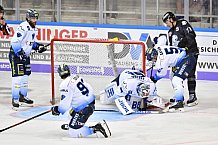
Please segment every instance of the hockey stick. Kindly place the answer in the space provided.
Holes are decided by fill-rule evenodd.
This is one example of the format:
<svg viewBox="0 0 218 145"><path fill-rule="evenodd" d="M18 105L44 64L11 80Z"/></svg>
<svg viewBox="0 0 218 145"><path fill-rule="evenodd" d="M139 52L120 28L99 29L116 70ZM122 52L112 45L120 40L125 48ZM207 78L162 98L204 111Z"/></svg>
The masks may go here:
<svg viewBox="0 0 218 145"><path fill-rule="evenodd" d="M46 47L47 47L52 43L49 43L43 46L44 47L47 49ZM31 52L31 55L35 54L35 52L36 54L38 50L34 50L36 51Z"/></svg>
<svg viewBox="0 0 218 145"><path fill-rule="evenodd" d="M152 63L152 66L149 70L151 69L150 73L150 77L152 77L153 71L153 69L154 65Z"/></svg>
<svg viewBox="0 0 218 145"><path fill-rule="evenodd" d="M132 113L135 114L158 114L162 113L162 111L148 110L144 111L139 111ZM101 112L120 112L118 110L106 109L97 109L94 111Z"/></svg>
<svg viewBox="0 0 218 145"><path fill-rule="evenodd" d="M48 113L52 111L51 110L47 110L47 111L41 113L32 117L22 121L10 126L0 130L0 133L4 131L14 127L21 124L36 118L43 115Z"/></svg>

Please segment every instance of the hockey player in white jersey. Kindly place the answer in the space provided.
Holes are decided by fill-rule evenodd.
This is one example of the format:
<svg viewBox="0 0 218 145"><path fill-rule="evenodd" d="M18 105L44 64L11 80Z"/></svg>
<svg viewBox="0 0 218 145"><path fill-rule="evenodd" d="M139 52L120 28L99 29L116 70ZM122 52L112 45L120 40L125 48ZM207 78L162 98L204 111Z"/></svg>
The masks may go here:
<svg viewBox="0 0 218 145"><path fill-rule="evenodd" d="M53 116L54 115L59 115L60 113L63 114L67 111L69 111L70 117L70 119L69 124L66 124L62 125L62 129L68 130L70 136L76 138L82 137L86 137L92 134L99 132L106 138L111 135L110 131L105 121L101 124L102 123L98 123L94 126L85 126L85 124L90 116L92 115L95 109L95 96L93 93L93 89L89 83L85 82L82 78L77 75L70 76L70 69L67 65L63 64L58 67L58 71L59 75L63 80L59 88L61 99L60 104L51 108Z"/></svg>
<svg viewBox="0 0 218 145"><path fill-rule="evenodd" d="M156 93L156 89L155 87L148 77L146 77L144 73L142 71L138 70L130 69L126 69L118 75L118 77L113 80L110 84L106 86L105 90L101 92L100 99L101 103L106 105L107 104L112 104L114 101L119 111L124 115L126 115L134 113L138 113L147 109L148 104L157 106L158 107L165 107L164 101L162 104L162 98L158 97ZM156 99L156 103L152 100Z"/></svg>
<svg viewBox="0 0 218 145"><path fill-rule="evenodd" d="M46 51L46 46L45 48L43 44L37 43L37 39L36 36L38 32L36 25L39 16L38 12L32 9L28 9L26 13L26 21L22 22L18 27L14 35L11 40L11 45L9 55L9 59L11 64L12 74L12 103L13 107L17 109L21 103L33 104L33 100L32 100L27 97L28 87L28 78L31 73L30 58L31 51L34 50L38 52L39 53Z"/></svg>
<svg viewBox="0 0 218 145"><path fill-rule="evenodd" d="M168 68L170 67L174 67L176 68L175 72L172 77L172 84L175 91L174 100L175 98L175 103L170 106L169 109L170 112L179 111L183 111L184 109L183 103L184 99L184 95L183 80L185 80L188 76L191 70L194 66L193 63L194 65L195 60L193 55L189 54L187 56L185 49L176 47L170 46L165 45L167 40L166 41L166 36L160 36L157 43L154 48L149 49L146 54L147 58L148 61L152 61L156 65L157 69L157 73L149 78L155 83L159 80L166 76Z"/></svg>

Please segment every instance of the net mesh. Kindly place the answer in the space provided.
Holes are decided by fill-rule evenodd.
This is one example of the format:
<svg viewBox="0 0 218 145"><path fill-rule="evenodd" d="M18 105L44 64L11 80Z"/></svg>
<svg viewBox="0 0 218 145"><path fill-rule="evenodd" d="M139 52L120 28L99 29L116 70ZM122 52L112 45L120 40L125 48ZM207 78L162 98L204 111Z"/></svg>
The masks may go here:
<svg viewBox="0 0 218 145"><path fill-rule="evenodd" d="M137 69L145 70L145 63L142 55L145 51L144 43L140 42L123 41L95 40L88 40L80 39L82 40L76 39L69 40L63 39L52 40L54 41L51 44L51 60L53 72L52 73L52 78L53 83L52 90L52 104L54 104L56 100L59 100L59 93L58 88L61 81L58 75L57 71L58 65L63 64L67 64L70 68L72 74L77 74L84 78L88 82L93 86L94 92L97 96L99 92L103 90L105 86L111 82L117 75L125 69L134 67Z"/></svg>

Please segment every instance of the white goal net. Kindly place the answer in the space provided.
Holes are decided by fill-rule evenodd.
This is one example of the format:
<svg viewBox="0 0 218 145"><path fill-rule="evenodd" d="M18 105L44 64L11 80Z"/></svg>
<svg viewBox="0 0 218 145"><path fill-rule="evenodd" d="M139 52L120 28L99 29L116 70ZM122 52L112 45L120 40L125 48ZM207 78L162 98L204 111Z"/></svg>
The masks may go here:
<svg viewBox="0 0 218 145"><path fill-rule="evenodd" d="M51 103L54 104L59 99L58 88L61 81L58 75L57 71L58 65L62 64L66 64L70 66L71 72L73 74L77 74L84 78L88 82L93 86L95 95L97 95L108 84L121 72L125 69L135 67L136 69L140 69L144 71L146 70L145 66L145 46L144 42L137 41L111 40L87 39L52 39L51 44L51 67L52 65L51 76L52 92Z"/></svg>

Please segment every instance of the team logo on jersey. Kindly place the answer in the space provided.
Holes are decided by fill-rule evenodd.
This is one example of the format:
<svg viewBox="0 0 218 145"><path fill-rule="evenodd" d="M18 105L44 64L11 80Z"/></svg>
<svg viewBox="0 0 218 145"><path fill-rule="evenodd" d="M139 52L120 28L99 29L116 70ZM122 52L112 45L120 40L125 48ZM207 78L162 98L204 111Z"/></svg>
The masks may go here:
<svg viewBox="0 0 218 145"><path fill-rule="evenodd" d="M33 33L32 36L32 41L35 37L35 33Z"/></svg>
<svg viewBox="0 0 218 145"><path fill-rule="evenodd" d="M17 37L21 37L23 35L21 33L17 33Z"/></svg>
<svg viewBox="0 0 218 145"><path fill-rule="evenodd" d="M179 31L179 27L176 27L176 31Z"/></svg>
<svg viewBox="0 0 218 145"><path fill-rule="evenodd" d="M182 25L186 25L188 23L186 21L182 21Z"/></svg>
<svg viewBox="0 0 218 145"><path fill-rule="evenodd" d="M65 95L61 95L61 100L63 100L66 96Z"/></svg>

